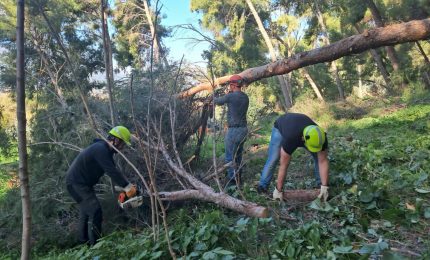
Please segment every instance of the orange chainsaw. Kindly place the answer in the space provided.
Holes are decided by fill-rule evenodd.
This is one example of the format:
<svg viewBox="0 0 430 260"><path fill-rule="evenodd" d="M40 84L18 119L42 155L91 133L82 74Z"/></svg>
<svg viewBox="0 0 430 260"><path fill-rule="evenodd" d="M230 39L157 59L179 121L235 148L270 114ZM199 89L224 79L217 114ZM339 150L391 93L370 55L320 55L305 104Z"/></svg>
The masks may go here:
<svg viewBox="0 0 430 260"><path fill-rule="evenodd" d="M136 208L143 204L143 196L139 195L129 198L128 197L126 194L126 193L122 187L116 186L115 185L115 190L120 192L118 196L118 203L121 208L125 209Z"/></svg>

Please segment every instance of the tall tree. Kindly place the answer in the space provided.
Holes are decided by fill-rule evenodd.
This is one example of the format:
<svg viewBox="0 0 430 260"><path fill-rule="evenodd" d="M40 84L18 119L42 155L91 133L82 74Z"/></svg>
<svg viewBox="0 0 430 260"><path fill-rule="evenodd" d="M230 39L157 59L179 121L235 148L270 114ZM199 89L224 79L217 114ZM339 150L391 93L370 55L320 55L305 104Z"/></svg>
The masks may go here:
<svg viewBox="0 0 430 260"><path fill-rule="evenodd" d="M112 54L111 39L109 34L108 23L108 2L105 0L100 0L101 12L101 16L103 47L104 51L105 67L105 71L109 101L109 105L111 118L111 122L112 126L116 125L115 114L115 110L113 96L112 91L113 93L114 83L113 63Z"/></svg>
<svg viewBox="0 0 430 260"><path fill-rule="evenodd" d="M322 38L325 45L330 45L330 39L328 33L328 32L321 8L319 2L321 0L314 0L314 8L316 17L321 28L322 34ZM331 70L337 86L339 94L339 99L344 100L345 99L344 88L341 81L339 74L339 71L335 60L331 63Z"/></svg>
<svg viewBox="0 0 430 260"><path fill-rule="evenodd" d="M16 48L17 52L16 65L16 94L17 110L18 132L19 173L22 206L22 236L21 259L29 259L31 247L31 210L30 193L28 169L27 158L26 119L25 94L25 75L24 52L24 32L25 10L24 0L17 0L17 11L16 34Z"/></svg>
<svg viewBox="0 0 430 260"><path fill-rule="evenodd" d="M247 67L260 64L266 60L265 54L267 53L267 48L261 38L261 33L255 25L254 19L249 19L250 15L250 11L245 1L237 0L229 1L225 0L219 1L191 0L191 10L202 13L201 26L212 34L214 38L214 43L211 47L206 56L211 62L215 76L242 70ZM267 13L263 14L259 13L260 17L270 15Z"/></svg>
<svg viewBox="0 0 430 260"><path fill-rule="evenodd" d="M389 88L387 89L392 89L392 84L389 73L388 72L386 68L381 56L376 49L370 49L369 51L377 66L380 72L383 77L387 87ZM362 33L362 31L358 24L354 24L354 28L356 29L357 33Z"/></svg>
<svg viewBox="0 0 430 260"><path fill-rule="evenodd" d="M284 56L288 57L294 54L297 47L299 43L301 43L297 33L300 29L299 22L302 17L297 17L294 15L290 15L288 9L285 9L279 6L282 15L278 16L277 19L271 26L272 31L271 32L273 36L280 44L280 50L283 46L284 50L281 52L285 53ZM302 77L306 79L319 100L324 101L324 99L320 90L320 89L307 68L303 68L299 70ZM292 41L295 41L293 45ZM279 36L282 35L283 37Z"/></svg>
<svg viewBox="0 0 430 260"><path fill-rule="evenodd" d="M122 1L117 3L113 16L113 23L117 31L114 39L116 46L116 58L120 66L125 67L135 64L137 68L143 68L149 64L153 60L156 65L168 65L167 59L164 54L162 46L162 38L169 36L169 30L159 24L159 19L153 16L153 12L150 7L148 0L131 0L127 1ZM150 58L153 54L153 59Z"/></svg>
<svg viewBox="0 0 430 260"><path fill-rule="evenodd" d="M265 28L264 27L259 15L251 1L252 0L246 0L246 2L248 6L251 11L265 42L269 51L269 52L272 62L274 62L277 60L277 56L270 37L269 36ZM285 108L286 112L290 107L291 109L293 102L292 104L291 86L288 77L284 77L284 75L278 75L277 77L280 84L280 87L284 96Z"/></svg>
<svg viewBox="0 0 430 260"><path fill-rule="evenodd" d="M371 11L376 27L384 27L385 24L379 11L373 0L366 0L367 3L370 11ZM400 64L395 50L393 46L386 46L387 53L390 60L392 64L394 71L398 71L400 68Z"/></svg>
<svg viewBox="0 0 430 260"><path fill-rule="evenodd" d="M148 3L148 0L144 0L143 2L146 16L150 30L152 38L151 40L152 44L152 51L154 55L154 60L158 63L160 63L162 59L163 61L165 66L168 66L167 58L162 54L164 53L161 46L159 37L157 29L157 16L155 21L153 21L152 13L150 7Z"/></svg>

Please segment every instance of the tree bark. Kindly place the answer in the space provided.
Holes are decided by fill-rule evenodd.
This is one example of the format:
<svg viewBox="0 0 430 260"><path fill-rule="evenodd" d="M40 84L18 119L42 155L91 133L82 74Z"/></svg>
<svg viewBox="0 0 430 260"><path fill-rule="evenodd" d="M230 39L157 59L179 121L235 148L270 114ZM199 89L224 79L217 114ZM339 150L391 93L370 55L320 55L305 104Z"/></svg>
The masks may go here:
<svg viewBox="0 0 430 260"><path fill-rule="evenodd" d="M383 77L387 87L390 91L393 88L392 83L389 74L382 60L381 56L377 51L376 49L370 49L370 52L372 57L376 63L377 66L380 72ZM358 25L359 24L354 24L355 30L356 28L357 33L362 33L362 31Z"/></svg>
<svg viewBox="0 0 430 260"><path fill-rule="evenodd" d="M275 50L273 46L270 38L266 31L260 18L254 6L250 0L246 0L246 2L252 13L260 31L267 46L269 51L272 62L275 62L277 59ZM278 75L277 77L283 94L285 105L285 111L292 107L291 92L291 87L288 80L283 77L282 75Z"/></svg>
<svg viewBox="0 0 430 260"><path fill-rule="evenodd" d="M320 190L318 189L314 189L312 190L288 190L283 192L283 196L284 200L288 201L301 202L309 202L315 200L318 196L320 192Z"/></svg>
<svg viewBox="0 0 430 260"><path fill-rule="evenodd" d="M17 16L16 39L17 56L16 61L16 94L17 110L18 132L18 143L19 165L19 173L22 208L22 236L21 259L29 259L31 248L31 207L27 157L26 122L25 91L24 42L25 42L24 35L24 31L25 9L24 0L17 0Z"/></svg>
<svg viewBox="0 0 430 260"><path fill-rule="evenodd" d="M330 40L328 36L328 31L325 24L321 10L318 3L319 0L314 1L315 5L316 13L318 21L321 27L321 29L323 33L323 41L325 45L330 45ZM335 61L332 61L330 66L333 78L335 79L336 85L338 89L339 95L340 100L344 100L345 98L343 87L341 82L337 65Z"/></svg>
<svg viewBox="0 0 430 260"><path fill-rule="evenodd" d="M377 27L384 27L384 23L379 11L373 0L367 0L368 6L372 14L372 16ZM386 46L386 48L387 54L392 64L394 71L398 71L400 68L400 64L397 57L396 52L393 46Z"/></svg>
<svg viewBox="0 0 430 260"><path fill-rule="evenodd" d="M115 112L113 98L114 79L113 72L112 55L111 46L111 42L109 34L107 17L108 15L106 11L107 9L107 4L106 0L101 0L101 14L102 32L103 44L105 64L105 73L106 77L108 94L111 120L112 127L116 124L115 116Z"/></svg>
<svg viewBox="0 0 430 260"><path fill-rule="evenodd" d="M258 67L250 68L238 74L246 79L247 84L266 78L277 75L285 74L297 69L311 65L325 62L329 62L348 55L360 53L367 50L390 45L427 39L430 37L430 18L420 20L416 20L404 23L390 25L388 26L366 31L361 34L351 36L329 45L309 51L299 53L295 54L290 57ZM180 93L176 97L181 98L189 96L204 90L208 91L212 91L212 86L209 82L205 82ZM231 75L227 75L214 80L215 85L219 85L225 83Z"/></svg>
<svg viewBox="0 0 430 260"><path fill-rule="evenodd" d="M246 215L251 217L266 218L268 217L268 209L257 204L247 201L243 201L230 196L225 193L216 193L211 187L204 185L206 186L196 190L185 190L170 192L159 192L161 200L174 201L178 200L195 199L203 201L208 201L216 204L220 206Z"/></svg>

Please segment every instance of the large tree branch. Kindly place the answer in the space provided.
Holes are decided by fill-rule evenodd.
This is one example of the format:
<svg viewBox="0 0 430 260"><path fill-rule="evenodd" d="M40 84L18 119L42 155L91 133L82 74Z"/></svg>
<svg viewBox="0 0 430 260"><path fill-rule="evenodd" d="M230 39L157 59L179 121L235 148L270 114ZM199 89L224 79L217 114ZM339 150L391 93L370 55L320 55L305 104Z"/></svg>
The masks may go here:
<svg viewBox="0 0 430 260"><path fill-rule="evenodd" d="M389 46L401 43L410 42L427 39L430 37L430 18L411 21L405 23L395 24L366 31L360 34L348 37L344 39L326 46L309 51L298 53L288 58L283 59L261 66L245 70L238 74L246 79L248 84L261 79L288 73L294 70L314 64L333 61L342 57L363 52L367 50L377 48L383 46ZM180 93L177 96L181 98L187 97L204 90L210 91L214 88L210 83L205 82ZM214 80L215 85L222 84L229 80L230 74Z"/></svg>
<svg viewBox="0 0 430 260"><path fill-rule="evenodd" d="M162 199L167 200L191 199L192 198L212 202L218 205L247 215L253 217L265 218L268 217L268 209L255 203L240 200L230 196L225 193L217 193L209 186L203 183L184 170L183 168L173 161L166 149L164 142L160 139L160 145L159 149L170 168L180 176L187 180L196 190L187 190L172 192L162 192Z"/></svg>

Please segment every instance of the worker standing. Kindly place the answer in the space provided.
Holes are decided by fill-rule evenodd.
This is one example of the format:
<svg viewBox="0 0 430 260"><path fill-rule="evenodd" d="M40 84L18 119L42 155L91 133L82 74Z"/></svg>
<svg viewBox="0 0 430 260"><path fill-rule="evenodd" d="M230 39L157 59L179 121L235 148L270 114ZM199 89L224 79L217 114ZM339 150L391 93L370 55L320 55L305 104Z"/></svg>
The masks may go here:
<svg viewBox="0 0 430 260"><path fill-rule="evenodd" d="M328 178L329 174L328 151L328 142L326 134L314 121L304 114L294 113L287 113L281 116L276 120L272 129L271 138L268 151L268 157L262 172L259 184L257 188L258 192L266 192L272 178L274 169L280 159L277 183L273 193L273 198L283 200L283 186L291 157L294 151L299 147L303 147L310 152L314 160L315 167L314 172L317 184L320 185L320 193L318 197L324 201L328 199Z"/></svg>
<svg viewBox="0 0 430 260"><path fill-rule="evenodd" d="M98 199L94 190L94 187L105 173L118 185L123 188L128 198L133 198L136 194L136 188L134 184L129 183L116 167L113 158L116 151L114 147L119 150L123 149L125 144L130 145L130 138L131 134L127 128L123 126L116 126L110 131L106 141L99 139L95 139L93 144L84 149L74 160L67 173L66 181L67 189L71 196L79 205L79 236L78 238L80 243L87 243L93 246L101 236L102 228L102 210Z"/></svg>
<svg viewBox="0 0 430 260"><path fill-rule="evenodd" d="M249 99L247 94L242 91L242 87L244 84L244 79L238 75L232 75L229 79L228 83L229 85L229 93L221 97L214 99L214 104L221 105L227 104L228 109L227 114L227 123L228 129L225 136L225 163L235 162L235 163L227 168L227 186L237 185L240 181L241 167L243 147L245 141L248 133L247 122L246 118L249 104Z"/></svg>

